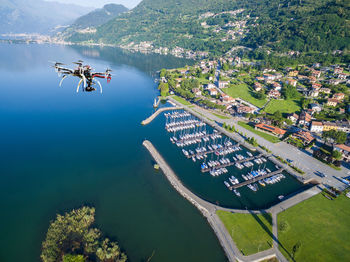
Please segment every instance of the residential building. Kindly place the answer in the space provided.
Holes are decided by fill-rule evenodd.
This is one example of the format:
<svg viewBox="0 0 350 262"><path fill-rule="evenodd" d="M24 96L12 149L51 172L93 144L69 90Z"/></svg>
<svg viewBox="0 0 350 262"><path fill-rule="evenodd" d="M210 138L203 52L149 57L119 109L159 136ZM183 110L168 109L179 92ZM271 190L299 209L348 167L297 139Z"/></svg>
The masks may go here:
<svg viewBox="0 0 350 262"><path fill-rule="evenodd" d="M334 70L334 74L338 75L339 74L343 73L343 68L341 67L336 67Z"/></svg>
<svg viewBox="0 0 350 262"><path fill-rule="evenodd" d="M345 94L343 93L336 93L333 95L333 99L335 99L339 101L341 101L345 98Z"/></svg>
<svg viewBox="0 0 350 262"><path fill-rule="evenodd" d="M255 91L257 91L257 92L262 90L263 88L262 84L258 82L256 82L254 83Z"/></svg>
<svg viewBox="0 0 350 262"><path fill-rule="evenodd" d="M194 88L193 87L192 92L195 96L201 96L202 93L200 89L198 88Z"/></svg>
<svg viewBox="0 0 350 262"><path fill-rule="evenodd" d="M338 102L338 100L333 98L329 98L327 101L327 106L333 106L333 107L337 106Z"/></svg>
<svg viewBox="0 0 350 262"><path fill-rule="evenodd" d="M218 83L218 87L221 88L226 88L228 86L229 82L227 81L219 81Z"/></svg>
<svg viewBox="0 0 350 262"><path fill-rule="evenodd" d="M342 131L349 134L350 132L350 122L348 121L343 121L341 122L337 122L338 129L336 130L341 131Z"/></svg>
<svg viewBox="0 0 350 262"><path fill-rule="evenodd" d="M311 74L312 74L313 77L318 78L321 76L321 72L317 70L312 70Z"/></svg>
<svg viewBox="0 0 350 262"><path fill-rule="evenodd" d="M276 82L274 82L273 81L272 86L275 90L280 91L282 88L281 84Z"/></svg>
<svg viewBox="0 0 350 262"><path fill-rule="evenodd" d="M314 112L321 112L322 111L322 107L318 104L314 103L310 103L312 104L309 104L310 109Z"/></svg>
<svg viewBox="0 0 350 262"><path fill-rule="evenodd" d="M316 89L314 89L310 91L309 94L310 97L318 97L319 95L319 91Z"/></svg>
<svg viewBox="0 0 350 262"><path fill-rule="evenodd" d="M297 132L292 134L291 137L297 139L298 139L302 142L304 146L307 145L308 145L315 140L315 139L310 132L300 130L300 131Z"/></svg>
<svg viewBox="0 0 350 262"><path fill-rule="evenodd" d="M311 115L304 111L302 111L299 117L299 125L302 125L309 126L310 123L312 118Z"/></svg>
<svg viewBox="0 0 350 262"><path fill-rule="evenodd" d="M268 93L268 97L278 99L281 97L281 93L279 91L275 90L270 90Z"/></svg>
<svg viewBox="0 0 350 262"><path fill-rule="evenodd" d="M316 121L312 121L310 128L310 131L313 132L318 133L322 133L323 131L323 123L321 122Z"/></svg>
<svg viewBox="0 0 350 262"><path fill-rule="evenodd" d="M286 84L296 87L297 85L297 80L290 78L289 77L286 81Z"/></svg>
<svg viewBox="0 0 350 262"><path fill-rule="evenodd" d="M284 136L286 132L286 130L280 129L280 128L269 125L262 123L255 125L255 129L271 134L280 138Z"/></svg>
<svg viewBox="0 0 350 262"><path fill-rule="evenodd" d="M322 85L318 83L313 83L312 86L313 89L318 90L322 87Z"/></svg>
<svg viewBox="0 0 350 262"><path fill-rule="evenodd" d="M327 88L320 88L319 92L327 94L330 94L331 93L331 89Z"/></svg>
<svg viewBox="0 0 350 262"><path fill-rule="evenodd" d="M338 129L338 125L336 123L327 121L324 121L323 124L323 131L337 130Z"/></svg>
<svg viewBox="0 0 350 262"><path fill-rule="evenodd" d="M212 96L217 96L218 92L216 88L209 88L207 89L211 97Z"/></svg>
<svg viewBox="0 0 350 262"><path fill-rule="evenodd" d="M348 162L350 162L350 146L342 144L338 144L334 146L334 150L336 150L342 153L343 159L343 161Z"/></svg>
<svg viewBox="0 0 350 262"><path fill-rule="evenodd" d="M234 103L235 101L235 99L230 96L226 95L225 95L221 97L223 103L227 104L231 103Z"/></svg>
<svg viewBox="0 0 350 262"><path fill-rule="evenodd" d="M242 114L254 113L255 111L255 109L251 107L243 105L244 104L241 104L236 107L237 113Z"/></svg>
<svg viewBox="0 0 350 262"><path fill-rule="evenodd" d="M290 114L287 118L287 119L291 120L294 124L298 121L299 117L296 113L294 113Z"/></svg>
<svg viewBox="0 0 350 262"><path fill-rule="evenodd" d="M288 74L289 77L297 77L299 73L299 71L295 70L294 71L290 71Z"/></svg>

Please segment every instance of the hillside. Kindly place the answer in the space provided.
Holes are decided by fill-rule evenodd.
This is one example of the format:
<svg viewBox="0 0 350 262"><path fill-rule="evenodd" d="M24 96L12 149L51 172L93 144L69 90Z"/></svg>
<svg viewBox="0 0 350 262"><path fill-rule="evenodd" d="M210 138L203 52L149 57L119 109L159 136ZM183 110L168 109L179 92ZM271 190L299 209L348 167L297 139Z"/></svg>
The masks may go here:
<svg viewBox="0 0 350 262"><path fill-rule="evenodd" d="M254 48L260 46L282 52L289 50L310 52L315 51L328 51L349 49L350 41L349 2L345 0L265 0L258 1L246 0L231 1L227 0L144 0L134 9L119 16L98 28L96 32L91 32L83 34L76 33L68 37L68 40L75 42L99 42L137 49L158 49L158 53L167 50L159 47L171 48L174 52L183 50L174 47L180 47L186 50L206 51L217 56L228 51L235 45L242 45Z"/></svg>
<svg viewBox="0 0 350 262"><path fill-rule="evenodd" d="M54 2L48 2L41 0L0 0L0 25L1 23L0 32L1 34L10 33L48 33L55 27L61 25L66 25L70 23L80 16L90 12L92 8L82 7L75 5L62 4Z"/></svg>
<svg viewBox="0 0 350 262"><path fill-rule="evenodd" d="M80 28L95 27L103 24L114 18L118 15L129 10L129 9L122 5L112 4L108 4L103 7L104 8L97 9L85 15L80 17L73 23L71 27L76 28Z"/></svg>

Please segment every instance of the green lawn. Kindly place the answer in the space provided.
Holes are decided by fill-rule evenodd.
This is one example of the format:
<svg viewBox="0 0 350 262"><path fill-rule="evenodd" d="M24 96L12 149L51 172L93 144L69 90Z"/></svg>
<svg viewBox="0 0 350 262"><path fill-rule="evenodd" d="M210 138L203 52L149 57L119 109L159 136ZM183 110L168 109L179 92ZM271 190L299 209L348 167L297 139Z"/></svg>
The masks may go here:
<svg viewBox="0 0 350 262"><path fill-rule="evenodd" d="M271 218L270 214L263 215L241 214L218 210L217 214L220 218L224 224L229 233L232 237L238 248L238 249L242 251L244 255L249 255L265 250L272 248L272 239L271 235L272 233Z"/></svg>
<svg viewBox="0 0 350 262"><path fill-rule="evenodd" d="M183 98L175 95L174 95L171 97L180 103L187 106L187 105L191 105L192 104Z"/></svg>
<svg viewBox="0 0 350 262"><path fill-rule="evenodd" d="M254 129L255 128L246 123L241 121L238 121L238 125L239 125L248 130L256 134L269 141L273 143L277 143L282 141L277 137L270 135L264 132L259 131Z"/></svg>
<svg viewBox="0 0 350 262"><path fill-rule="evenodd" d="M234 98L240 98L258 107L262 107L266 102L267 101L266 99L262 100L257 99L252 95L253 91L254 90L250 89L248 85L244 83L239 83L241 84L233 85L229 85L231 86L222 90L229 95Z"/></svg>
<svg viewBox="0 0 350 262"><path fill-rule="evenodd" d="M294 261L327 261L331 262L336 261L350 261L350 199L342 195L333 201L328 199L321 194L319 194L303 202L282 212L278 216L279 231L278 236L283 247L279 248L286 258L292 261L293 252L293 248L299 241L300 247L295 254ZM283 231L280 227L284 227Z"/></svg>
<svg viewBox="0 0 350 262"><path fill-rule="evenodd" d="M278 100L272 99L267 105L264 110L267 113L272 114L279 110L282 113L293 113L300 110L301 108L299 104L300 103L299 100Z"/></svg>
<svg viewBox="0 0 350 262"><path fill-rule="evenodd" d="M210 113L221 119L226 120L231 118L223 115L222 115L214 113Z"/></svg>

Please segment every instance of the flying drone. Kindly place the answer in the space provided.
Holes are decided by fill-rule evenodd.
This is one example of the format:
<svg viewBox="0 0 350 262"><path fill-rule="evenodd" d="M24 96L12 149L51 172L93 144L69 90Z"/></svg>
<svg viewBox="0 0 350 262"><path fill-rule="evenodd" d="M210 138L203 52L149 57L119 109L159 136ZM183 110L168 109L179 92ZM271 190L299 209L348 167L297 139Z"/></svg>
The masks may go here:
<svg viewBox="0 0 350 262"><path fill-rule="evenodd" d="M83 91L91 92L96 90L95 85L98 84L100 88L100 92L102 93L102 86L100 82L95 78L102 78L107 79L107 83L109 83L111 79L112 75L111 74L112 70L108 69L104 72L93 72L93 69L88 65L83 65L83 61L79 60L78 62L72 62L78 66L74 69L71 69L64 67L63 68L64 64L57 62L54 63L54 67L56 72L58 73L59 77L63 77L62 78L59 84L61 88L63 80L69 76L72 76L80 78L76 91L79 92L80 87L83 82Z"/></svg>

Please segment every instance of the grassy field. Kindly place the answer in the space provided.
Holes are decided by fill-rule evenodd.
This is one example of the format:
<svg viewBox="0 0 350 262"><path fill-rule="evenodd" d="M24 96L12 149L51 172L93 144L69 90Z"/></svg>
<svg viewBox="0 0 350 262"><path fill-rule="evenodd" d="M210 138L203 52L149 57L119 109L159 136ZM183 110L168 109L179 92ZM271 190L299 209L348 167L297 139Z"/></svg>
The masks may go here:
<svg viewBox="0 0 350 262"><path fill-rule="evenodd" d="M278 100L272 99L267 105L264 110L267 113L272 114L279 110L282 113L293 113L300 110L301 108L299 104L299 100Z"/></svg>
<svg viewBox="0 0 350 262"><path fill-rule="evenodd" d="M251 126L244 122L240 121L238 121L238 124L248 130L256 134L269 141L273 143L277 143L282 141L279 138L268 134L254 129L255 128Z"/></svg>
<svg viewBox="0 0 350 262"><path fill-rule="evenodd" d="M234 214L229 212L218 210L217 213L235 242L238 248L244 255L248 255L256 253L260 251L266 250L272 248L272 236L271 238L272 231L271 222L271 218L270 214L261 214L257 215L247 214Z"/></svg>
<svg viewBox="0 0 350 262"><path fill-rule="evenodd" d="M175 95L171 97L173 97L173 99L174 99L180 103L184 105L190 105L192 104L183 98Z"/></svg>
<svg viewBox="0 0 350 262"><path fill-rule="evenodd" d="M266 102L267 101L266 99L262 100L256 99L252 94L252 89L250 89L248 85L244 83L241 83L236 85L232 85L229 87L222 90L229 95L234 98L240 98L258 107L262 107Z"/></svg>
<svg viewBox="0 0 350 262"><path fill-rule="evenodd" d="M320 193L314 197L284 211L278 215L279 233L278 232L279 239L283 247L279 247L284 256L292 261L293 253L293 248L299 242L300 247L295 253L294 260L297 261L350 261L350 199L344 196L340 196L335 200L329 200Z"/></svg>

